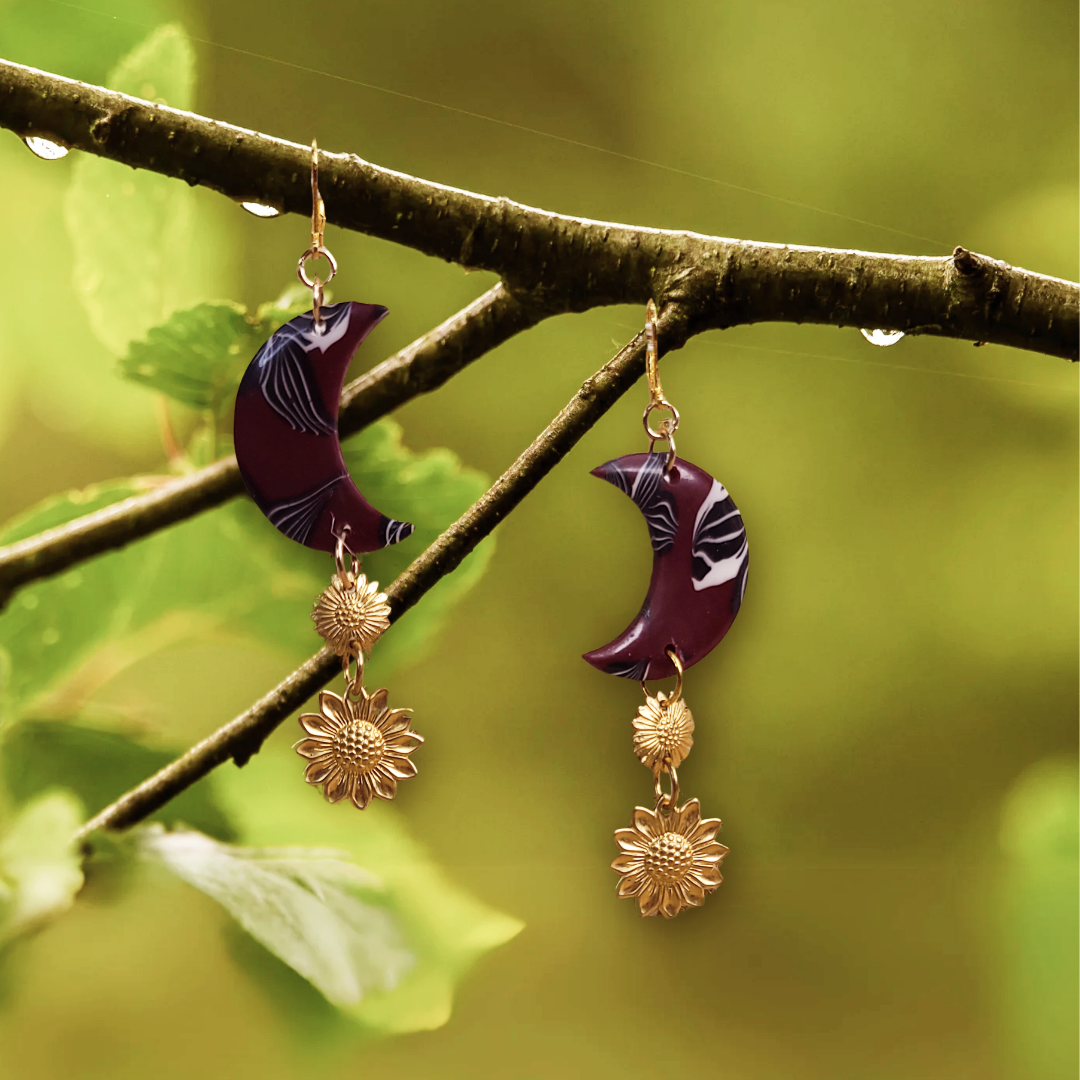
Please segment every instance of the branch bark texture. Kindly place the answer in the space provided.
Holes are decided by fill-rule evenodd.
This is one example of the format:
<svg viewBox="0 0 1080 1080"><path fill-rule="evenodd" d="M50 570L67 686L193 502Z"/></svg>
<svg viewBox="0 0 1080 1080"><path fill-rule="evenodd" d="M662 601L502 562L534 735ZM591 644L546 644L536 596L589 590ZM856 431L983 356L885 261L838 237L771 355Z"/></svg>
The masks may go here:
<svg viewBox="0 0 1080 1080"><path fill-rule="evenodd" d="M333 224L393 241L452 262L497 273L512 293L547 314L617 303L676 302L690 313L691 333L761 321L812 322L938 335L1028 349L1075 360L1080 352L1080 290L1075 284L1022 270L961 249L944 257L917 257L752 242L573 218L449 187L379 167L352 155L321 153L320 170L329 219ZM22 136L39 135L80 150L212 188L236 200L254 200L303 216L310 213L309 148L276 138L0 60L0 124Z"/></svg>

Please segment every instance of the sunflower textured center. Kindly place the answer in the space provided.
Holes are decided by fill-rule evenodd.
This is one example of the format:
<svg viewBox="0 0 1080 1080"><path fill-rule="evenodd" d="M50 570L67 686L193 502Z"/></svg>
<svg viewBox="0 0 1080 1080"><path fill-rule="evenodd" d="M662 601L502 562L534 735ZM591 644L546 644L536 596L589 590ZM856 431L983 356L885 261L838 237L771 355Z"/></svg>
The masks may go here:
<svg viewBox="0 0 1080 1080"><path fill-rule="evenodd" d="M366 628L368 620L368 604L358 591L351 591L343 594L333 610L331 618L335 633L345 640L356 640Z"/></svg>
<svg viewBox="0 0 1080 1080"><path fill-rule="evenodd" d="M644 861L644 871L654 882L669 885L678 884L686 878L692 867L693 859L692 845L686 837L679 833L665 833L649 842Z"/></svg>
<svg viewBox="0 0 1080 1080"><path fill-rule="evenodd" d="M365 720L356 720L339 730L334 742L334 751L338 764L347 771L354 774L365 774L380 764L385 754L386 744L382 733L372 722Z"/></svg>
<svg viewBox="0 0 1080 1080"><path fill-rule="evenodd" d="M655 727L655 740L663 756L670 755L679 745L683 737L683 724L665 709Z"/></svg>

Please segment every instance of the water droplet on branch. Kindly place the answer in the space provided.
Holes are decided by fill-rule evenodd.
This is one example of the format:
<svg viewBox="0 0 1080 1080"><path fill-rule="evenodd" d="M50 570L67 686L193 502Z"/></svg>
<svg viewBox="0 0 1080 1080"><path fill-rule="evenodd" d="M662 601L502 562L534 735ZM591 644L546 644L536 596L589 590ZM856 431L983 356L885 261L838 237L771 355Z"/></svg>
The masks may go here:
<svg viewBox="0 0 1080 1080"><path fill-rule="evenodd" d="M265 218L272 218L280 215L281 211L275 207L252 201L246 201L241 204L243 208L256 217Z"/></svg>
<svg viewBox="0 0 1080 1080"><path fill-rule="evenodd" d="M902 331L887 331L879 329L867 330L869 329L861 329L862 335L872 344L883 347L893 345L906 335Z"/></svg>
<svg viewBox="0 0 1080 1080"><path fill-rule="evenodd" d="M57 160L66 156L69 152L69 148L43 138L34 136L24 138L25 145L37 156L45 160Z"/></svg>

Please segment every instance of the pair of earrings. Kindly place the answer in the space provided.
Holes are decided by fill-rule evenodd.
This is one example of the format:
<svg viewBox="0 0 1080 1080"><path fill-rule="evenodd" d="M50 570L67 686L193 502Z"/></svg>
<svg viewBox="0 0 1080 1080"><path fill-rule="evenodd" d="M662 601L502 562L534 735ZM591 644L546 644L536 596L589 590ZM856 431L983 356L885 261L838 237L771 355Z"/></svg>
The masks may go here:
<svg viewBox="0 0 1080 1080"><path fill-rule="evenodd" d="M304 777L334 803L346 799L362 810L374 798L393 799L398 781L417 774L410 755L424 740L412 730L408 709L390 709L385 688L369 694L363 686L364 659L390 622L387 598L362 572L358 556L408 538L413 526L387 518L365 500L348 475L338 439L338 405L350 359L366 336L387 313L386 307L352 302L323 305L323 289L336 272L336 262L323 243L325 208L319 193L317 147L312 145L312 242L298 262L298 277L312 292L313 308L276 330L251 361L237 394L234 425L236 455L249 494L273 525L296 542L334 554L336 571L312 614L318 632L341 659L346 683L343 696L324 689L319 696L319 711L299 717L306 736L294 747L308 762ZM654 808L636 807L630 828L617 830L619 897L636 897L642 915L674 916L687 907L698 906L722 881L719 867L728 849L715 840L721 821L702 817L697 798L680 805L677 769L692 748L694 720L682 697L683 673L718 645L739 612L747 579L748 549L740 513L723 485L698 467L675 456L679 413L664 396L659 376L655 304L647 305L647 376L651 399L642 416L650 451L620 457L592 471L631 497L646 519L654 555L652 578L642 609L622 635L584 658L601 671L640 682L646 700L633 721L633 752L653 772ZM309 259L326 257L331 271L325 281L307 272ZM650 694L646 682L675 676L675 691ZM670 413L652 428L652 413Z"/></svg>

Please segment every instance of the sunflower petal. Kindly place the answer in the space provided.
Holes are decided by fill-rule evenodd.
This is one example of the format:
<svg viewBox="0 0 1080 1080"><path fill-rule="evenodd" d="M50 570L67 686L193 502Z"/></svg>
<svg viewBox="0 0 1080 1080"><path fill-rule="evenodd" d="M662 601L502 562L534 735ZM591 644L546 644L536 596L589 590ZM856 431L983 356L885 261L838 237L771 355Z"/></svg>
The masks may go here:
<svg viewBox="0 0 1080 1080"><path fill-rule="evenodd" d="M335 770L334 764L329 761L314 761L306 766L304 775L305 779L308 783L316 785L321 784L327 780Z"/></svg>
<svg viewBox="0 0 1080 1080"><path fill-rule="evenodd" d="M331 738L339 729L339 725L333 720L320 713L306 713L299 716L299 722L304 731L311 735L318 737Z"/></svg>
<svg viewBox="0 0 1080 1080"><path fill-rule="evenodd" d="M411 709L396 709L389 711L381 726L384 736L389 738L401 732L408 730L411 722Z"/></svg>
<svg viewBox="0 0 1080 1080"><path fill-rule="evenodd" d="M390 757L384 763L384 767L389 771L391 775L397 779L406 779L417 775L417 767L411 759L406 757Z"/></svg>
<svg viewBox="0 0 1080 1080"><path fill-rule="evenodd" d="M319 696L319 706L321 711L333 724L331 730L335 731L351 722L353 718L350 713L347 703L336 694L330 691L322 690Z"/></svg>
<svg viewBox="0 0 1080 1080"><path fill-rule="evenodd" d="M660 904L660 913L666 918L673 918L682 910L683 904L677 890L670 887L664 887L662 894L662 898Z"/></svg>
<svg viewBox="0 0 1080 1080"><path fill-rule="evenodd" d="M624 874L634 872L641 873L643 862L641 854L633 855L624 853L617 856L610 865L612 869Z"/></svg>
<svg viewBox="0 0 1080 1080"><path fill-rule="evenodd" d="M700 802L696 798L690 800L679 809L677 830L688 837L700 821Z"/></svg>
<svg viewBox="0 0 1080 1080"><path fill-rule="evenodd" d="M619 898L625 898L633 896L638 896L647 885L647 880L642 874L629 874L621 878L618 885L617 894Z"/></svg>
<svg viewBox="0 0 1080 1080"><path fill-rule="evenodd" d="M642 852L645 846L642 842L641 836L635 829L620 829L615 832L614 837L616 843L624 852Z"/></svg>
<svg viewBox="0 0 1080 1080"><path fill-rule="evenodd" d="M720 863L730 850L724 845L715 842L695 847L694 855L695 861L701 861L711 863Z"/></svg>
<svg viewBox="0 0 1080 1080"><path fill-rule="evenodd" d="M632 824L634 829L647 839L652 839L663 833L664 829L655 812L639 806L634 809L632 817Z"/></svg>
<svg viewBox="0 0 1080 1080"><path fill-rule="evenodd" d="M359 776L355 784L351 797L353 805L362 810L367 808L371 801L373 793L367 776Z"/></svg>
<svg viewBox="0 0 1080 1080"><path fill-rule="evenodd" d="M717 866L696 866L688 873L688 880L692 880L706 890L713 891L722 883L722 876Z"/></svg>
<svg viewBox="0 0 1080 1080"><path fill-rule="evenodd" d="M703 819L691 830L686 834L694 845L706 844L713 841L721 826L720 819Z"/></svg>
<svg viewBox="0 0 1080 1080"><path fill-rule="evenodd" d="M350 778L340 771L336 771L326 783L324 789L325 798L332 803L337 803L348 794L350 785Z"/></svg>
<svg viewBox="0 0 1080 1080"><path fill-rule="evenodd" d="M706 894L705 889L694 880L692 875L689 875L681 884L681 890L683 897L683 902L689 906L701 906L704 901Z"/></svg>
<svg viewBox="0 0 1080 1080"><path fill-rule="evenodd" d="M414 732L410 732L387 738L387 744L391 750L404 754L410 753L422 745L424 741L423 737Z"/></svg>
<svg viewBox="0 0 1080 1080"><path fill-rule="evenodd" d="M381 767L372 771L369 775L376 795L382 799L391 800L396 796L397 783L396 779Z"/></svg>
<svg viewBox="0 0 1080 1080"><path fill-rule="evenodd" d="M328 752L330 748L327 740L311 738L307 738L301 740L294 744L293 749L301 756L308 759L315 759Z"/></svg>
<svg viewBox="0 0 1080 1080"><path fill-rule="evenodd" d="M652 885L643 890L639 897L639 906L640 912L643 917L654 916L659 912L662 898L661 890Z"/></svg>
<svg viewBox="0 0 1080 1080"><path fill-rule="evenodd" d="M382 730L386 718L378 715L387 709L388 691L386 688L379 688L372 693L368 699L369 703L370 713L374 723Z"/></svg>

